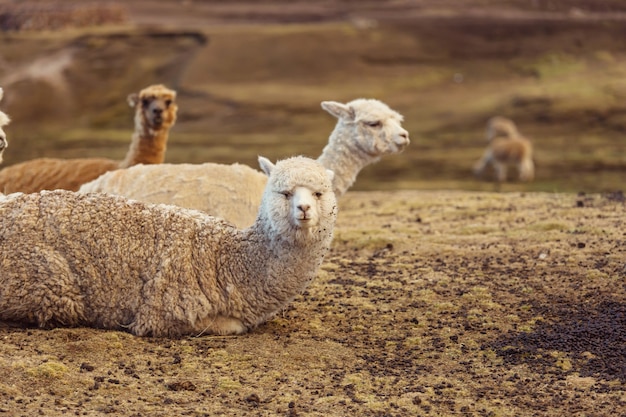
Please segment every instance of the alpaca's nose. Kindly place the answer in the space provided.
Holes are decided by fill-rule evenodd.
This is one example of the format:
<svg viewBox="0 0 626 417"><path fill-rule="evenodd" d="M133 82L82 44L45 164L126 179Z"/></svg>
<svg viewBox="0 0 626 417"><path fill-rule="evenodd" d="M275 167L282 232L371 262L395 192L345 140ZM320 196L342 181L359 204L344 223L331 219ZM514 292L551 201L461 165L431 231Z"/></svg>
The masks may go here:
<svg viewBox="0 0 626 417"><path fill-rule="evenodd" d="M155 113L157 115L161 115L163 113L163 109L159 108L155 108L154 110L153 108L153 113Z"/></svg>
<svg viewBox="0 0 626 417"><path fill-rule="evenodd" d="M405 146L409 144L410 142L409 135L408 131L404 130L399 133L397 138L395 142L396 142L397 145L401 146Z"/></svg>
<svg viewBox="0 0 626 417"><path fill-rule="evenodd" d="M299 210L301 210L305 215L309 209L312 207L308 204L301 204L297 206Z"/></svg>

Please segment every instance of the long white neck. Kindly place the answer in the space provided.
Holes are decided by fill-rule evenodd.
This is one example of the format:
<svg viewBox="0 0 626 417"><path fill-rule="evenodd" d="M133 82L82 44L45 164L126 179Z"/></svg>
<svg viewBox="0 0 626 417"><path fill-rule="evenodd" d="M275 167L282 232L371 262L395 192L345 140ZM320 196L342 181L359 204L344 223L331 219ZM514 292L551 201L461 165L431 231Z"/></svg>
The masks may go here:
<svg viewBox="0 0 626 417"><path fill-rule="evenodd" d="M331 134L328 144L324 148L322 153L316 160L324 166L334 172L333 189L337 197L342 196L351 187L360 171L366 166L376 162L381 158L378 156L372 156L359 146L359 141L355 139L354 126L347 126L340 120Z"/></svg>

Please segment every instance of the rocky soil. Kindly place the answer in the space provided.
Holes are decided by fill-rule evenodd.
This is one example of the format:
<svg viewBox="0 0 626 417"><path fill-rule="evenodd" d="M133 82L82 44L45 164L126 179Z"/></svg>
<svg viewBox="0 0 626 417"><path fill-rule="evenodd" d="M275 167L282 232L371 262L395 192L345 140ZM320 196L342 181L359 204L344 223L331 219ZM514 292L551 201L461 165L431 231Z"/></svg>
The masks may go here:
<svg viewBox="0 0 626 417"><path fill-rule="evenodd" d="M316 281L279 316L251 333L236 337L192 337L175 340L139 338L123 332L79 328L46 330L15 328L0 328L0 410L8 415L52 415L199 416L232 415L344 416L349 415L383 416L434 415L495 416L597 416L626 414L626 234L626 205L623 193L583 195L528 193L481 193L442 191L398 191L394 192L349 192L342 200L334 245Z"/></svg>

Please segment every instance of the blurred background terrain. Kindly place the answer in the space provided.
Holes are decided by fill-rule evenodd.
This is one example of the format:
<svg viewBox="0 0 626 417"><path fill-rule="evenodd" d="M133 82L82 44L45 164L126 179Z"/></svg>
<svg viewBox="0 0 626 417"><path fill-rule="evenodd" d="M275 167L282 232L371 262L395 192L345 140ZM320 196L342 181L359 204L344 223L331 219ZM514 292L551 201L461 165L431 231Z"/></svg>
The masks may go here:
<svg viewBox="0 0 626 417"><path fill-rule="evenodd" d="M336 121L319 107L322 100L348 101L360 97L379 98L404 115L412 143L404 153L364 169L353 189L447 189L494 190L494 181L474 179L470 171L486 145L484 129L488 118L495 115L509 116L535 145L536 180L530 184L512 182L499 189L506 191L608 192L622 189L626 173L626 17L626 3L618 0L381 0L375 1L319 0L224 1L216 0L146 0L121 2L49 1L0 1L0 85L6 92L0 107L14 119L6 129L11 144L5 154L5 165L41 156L61 157L106 156L121 159L127 150L133 128L132 111L126 103L126 96L156 82L178 90L179 118L169 140L166 162L242 162L255 167L258 154L274 159L297 154L319 156Z"/></svg>

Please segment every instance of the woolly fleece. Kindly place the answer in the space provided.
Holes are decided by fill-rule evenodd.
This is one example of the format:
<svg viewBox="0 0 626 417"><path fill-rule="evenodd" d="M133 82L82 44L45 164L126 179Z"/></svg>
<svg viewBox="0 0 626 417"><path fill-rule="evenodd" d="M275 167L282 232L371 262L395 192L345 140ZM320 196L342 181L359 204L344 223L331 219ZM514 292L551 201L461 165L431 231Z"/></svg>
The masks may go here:
<svg viewBox="0 0 626 417"><path fill-rule="evenodd" d="M179 164L137 165L127 169L108 172L97 179L82 186L79 193L96 192L106 192L110 194L120 195L146 202L170 204L200 210L217 217L222 217L241 228L250 226L256 218L267 179L265 174L246 165L238 164L227 165L212 163L203 164Z"/></svg>
<svg viewBox="0 0 626 417"><path fill-rule="evenodd" d="M166 205L154 205L103 194L79 194L61 190L3 196L0 201L0 320L45 326L89 326L112 329L125 329L138 336L170 336L211 333L228 334L245 332L268 320L305 288L314 277L331 243L337 208L329 173L318 162L302 157L295 157L267 166L271 171L257 220L252 227L241 231L224 221L199 212ZM304 186L308 190L314 206L309 207L311 222L298 220L302 212L286 197L297 188L301 193Z"/></svg>

